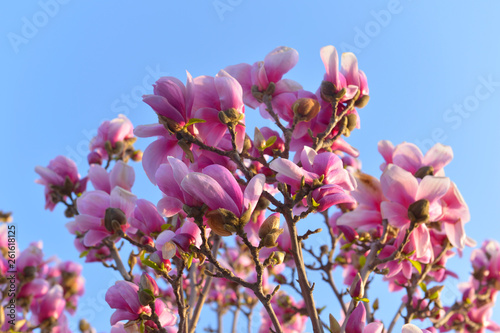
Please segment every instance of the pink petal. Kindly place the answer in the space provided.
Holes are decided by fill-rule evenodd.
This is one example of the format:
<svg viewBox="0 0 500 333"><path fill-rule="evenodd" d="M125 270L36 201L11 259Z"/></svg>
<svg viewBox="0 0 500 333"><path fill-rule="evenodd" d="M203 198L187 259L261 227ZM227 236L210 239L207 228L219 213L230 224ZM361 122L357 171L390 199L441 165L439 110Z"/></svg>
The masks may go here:
<svg viewBox="0 0 500 333"><path fill-rule="evenodd" d="M419 187L417 179L409 172L393 164L389 164L381 176L381 185L385 197L392 201L397 202L407 207L412 203L416 201L415 198Z"/></svg>
<svg viewBox="0 0 500 333"><path fill-rule="evenodd" d="M381 213L383 219L388 219L388 223L399 228L409 224L410 222L408 215L408 208L396 202L391 202L385 201L381 203Z"/></svg>
<svg viewBox="0 0 500 333"><path fill-rule="evenodd" d="M243 205L244 207L242 213L248 209L253 212L262 193L263 192L266 179L265 175L259 174L252 178L245 189L244 196Z"/></svg>
<svg viewBox="0 0 500 333"><path fill-rule="evenodd" d="M163 124L151 124L149 125L138 125L134 130L134 134L138 137L147 138L145 137L163 136L168 133Z"/></svg>
<svg viewBox="0 0 500 333"><path fill-rule="evenodd" d="M358 68L358 64L356 56L351 52L346 52L341 55L341 71L349 85L354 85L358 87L360 86Z"/></svg>
<svg viewBox="0 0 500 333"><path fill-rule="evenodd" d="M169 217L183 211L183 203L179 200L173 197L165 197L161 199L160 199L157 205L159 212L164 216Z"/></svg>
<svg viewBox="0 0 500 333"><path fill-rule="evenodd" d="M93 186L96 190L100 190L105 192L109 194L111 190L110 185L110 181L109 176L106 170L101 166L97 164L92 164L90 167L89 171L88 176Z"/></svg>
<svg viewBox="0 0 500 333"><path fill-rule="evenodd" d="M239 212L238 208L233 200L215 180L209 176L204 174L194 172L187 175L181 183L181 187L187 192L194 197L205 203L209 208L214 209L223 208L231 211L238 216Z"/></svg>
<svg viewBox="0 0 500 333"><path fill-rule="evenodd" d="M378 322L373 322L369 324L364 328L363 333L383 333L383 329L384 327L382 323Z"/></svg>
<svg viewBox="0 0 500 333"><path fill-rule="evenodd" d="M406 170L413 174L419 170L423 166L423 156L420 150L416 145L412 143L407 143L405 142L398 145L394 151L393 156L393 163Z"/></svg>
<svg viewBox="0 0 500 333"><path fill-rule="evenodd" d="M451 244L455 247L459 249L463 249L465 246L466 240L466 236L464 228L464 223L460 220L459 220L455 222L457 223L443 223L446 234Z"/></svg>
<svg viewBox="0 0 500 333"><path fill-rule="evenodd" d="M366 319L366 311L364 306L362 302L360 302L352 312L350 316L347 318L346 331L346 332L353 333L362 333L365 325Z"/></svg>
<svg viewBox="0 0 500 333"><path fill-rule="evenodd" d="M238 208L239 214L242 214L245 209L243 209L243 194L240 186L233 175L225 167L218 165L212 165L203 169L203 173L209 176L214 179L217 183L221 185L225 192L231 197Z"/></svg>
<svg viewBox="0 0 500 333"><path fill-rule="evenodd" d="M167 159L170 154L171 149L169 149L172 145L176 145L176 141L164 138L160 138L149 145L144 152L142 161L143 167L149 179L152 183L156 185L155 175L160 165L166 163Z"/></svg>
<svg viewBox="0 0 500 333"><path fill-rule="evenodd" d="M77 199L77 206L80 214L86 214L98 217L100 218L104 218L105 210L109 207L110 201L110 196L108 193L101 191L97 190L95 191L85 192L82 196Z"/></svg>
<svg viewBox="0 0 500 333"><path fill-rule="evenodd" d="M429 166L433 166L435 173L439 172L443 167L450 163L453 158L453 152L451 147L440 144L442 143L437 143L426 153L423 161L424 165Z"/></svg>
<svg viewBox="0 0 500 333"><path fill-rule="evenodd" d="M383 140L378 143L378 150L386 162L388 164L393 162L392 158L393 154L394 148L393 144L389 141L385 140Z"/></svg>
<svg viewBox="0 0 500 333"><path fill-rule="evenodd" d="M167 99L161 96L155 95L143 95L143 101L152 107L154 111L158 114L166 117L182 125L185 123L184 117L180 113L177 109L172 106Z"/></svg>
<svg viewBox="0 0 500 333"><path fill-rule="evenodd" d="M112 191L110 197L110 207L119 208L124 212L126 216L130 216L134 209L137 198L134 194L120 187L115 187Z"/></svg>
<svg viewBox="0 0 500 333"><path fill-rule="evenodd" d="M307 184L312 184L313 180L319 178L319 176L313 173L306 171L298 166L294 163L286 159L279 158L271 162L270 168L278 173L277 178L280 181L280 177L284 176L292 180L294 180L294 184L290 184L299 187L302 177L304 177Z"/></svg>
<svg viewBox="0 0 500 333"><path fill-rule="evenodd" d="M450 186L450 182L449 178L429 176L425 176L419 184L417 194L415 198L415 201L422 199L427 199L431 204L442 198L447 192Z"/></svg>
<svg viewBox="0 0 500 333"><path fill-rule="evenodd" d="M378 211L374 211L362 209L358 208L350 212L346 213L339 217L337 221L337 225L347 225L355 229L358 229L363 231L367 231L372 228L382 223L382 214Z"/></svg>
<svg viewBox="0 0 500 333"><path fill-rule="evenodd" d="M109 179L111 188L118 186L124 189L129 191L132 187L134 183L135 179L135 174L134 170L131 166L127 164L122 161L117 161L109 175Z"/></svg>
<svg viewBox="0 0 500 333"><path fill-rule="evenodd" d="M222 69L217 75L214 80L215 85L219 96L220 102L220 106L222 111L227 110L233 108L241 112L243 104L242 97L242 88L239 82Z"/></svg>
<svg viewBox="0 0 500 333"><path fill-rule="evenodd" d="M42 178L44 180L49 184L62 186L64 183L64 178L59 175L55 172L46 167L36 166L35 168L35 172L39 174Z"/></svg>
<svg viewBox="0 0 500 333"><path fill-rule="evenodd" d="M288 47L280 46L273 50L266 56L264 60L264 64L269 82L276 82L280 80L285 73L286 73L296 65L298 61L299 56L296 50Z"/></svg>
<svg viewBox="0 0 500 333"><path fill-rule="evenodd" d="M84 245L88 247L94 246L101 242L103 239L110 235L109 233L102 231L94 230L90 230L85 234L84 239Z"/></svg>
<svg viewBox="0 0 500 333"><path fill-rule="evenodd" d="M320 55L326 70L326 76L327 80L333 83L337 89L342 89L340 82L338 74L338 70L339 64L337 51L334 46L329 45L321 48Z"/></svg>

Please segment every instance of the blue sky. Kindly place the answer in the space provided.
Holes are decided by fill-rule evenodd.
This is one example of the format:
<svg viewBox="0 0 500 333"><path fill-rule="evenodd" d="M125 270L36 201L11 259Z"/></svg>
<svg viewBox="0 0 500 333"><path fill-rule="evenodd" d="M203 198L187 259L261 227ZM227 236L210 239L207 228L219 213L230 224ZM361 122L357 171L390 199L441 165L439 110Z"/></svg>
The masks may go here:
<svg viewBox="0 0 500 333"><path fill-rule="evenodd" d="M368 78L371 101L361 112L361 130L354 132L348 141L360 150L364 171L379 176L378 165L383 161L376 149L378 140L387 139L396 144L405 141L415 142L424 150L437 141L453 146L455 158L446 169L447 174L458 186L470 207L472 219L466 226L466 232L480 243L486 238L500 239L497 209L500 205L498 169L499 165L500 45L498 41L500 3L493 1L348 1L263 1L259 0L181 1L108 1L44 0L38 1L3 1L0 6L0 112L3 161L0 166L0 209L12 211L19 230L19 242L24 249L31 241L42 239L47 256L56 255L65 260L78 258L64 224L63 209L56 209L54 214L43 210L43 189L34 183L36 165L46 165L55 156L63 154L77 161L82 175L86 173L85 158L89 139L102 121L124 113L137 125L155 122L155 114L140 101L140 96L151 91L151 85L159 76L168 75L185 80L185 69L194 76L215 74L227 65L260 60L276 46L285 45L297 49L300 55L299 64L286 76L301 82L306 89L315 91L321 81L324 70L319 54L320 47L331 44L341 51L354 51ZM100 331L107 331L110 311L101 299L114 274L94 264L84 266L87 283L87 296L82 299L81 316L87 316ZM159 195L141 172L142 167L138 163L135 191L139 196L155 201ZM464 280L468 279L470 251L465 251L462 261L454 260L451 264ZM319 296L318 304L330 304L330 295L325 291L326 296ZM384 319L391 316L396 306L388 302ZM145 148L149 140L139 140L137 147ZM262 123L254 116L249 128ZM449 281L450 290L456 287L455 281ZM500 321L498 310L494 317Z"/></svg>

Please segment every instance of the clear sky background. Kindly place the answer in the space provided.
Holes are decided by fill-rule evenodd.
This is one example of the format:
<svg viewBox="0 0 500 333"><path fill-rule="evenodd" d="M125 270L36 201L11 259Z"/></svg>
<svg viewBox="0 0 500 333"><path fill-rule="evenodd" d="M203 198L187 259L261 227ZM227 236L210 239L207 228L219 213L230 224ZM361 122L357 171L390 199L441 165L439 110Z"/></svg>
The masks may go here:
<svg viewBox="0 0 500 333"><path fill-rule="evenodd" d="M159 76L170 75L185 81L185 70L189 70L193 76L212 75L229 65L260 60L275 47L283 45L297 49L300 55L299 64L286 76L300 82L306 90L316 91L325 71L318 53L321 47L332 44L342 51L354 51L368 78L371 98L369 105L361 111L361 130L355 131L348 141L360 150L364 171L379 176L382 159L377 151L377 141L387 138L395 144L405 141L416 142L424 151L437 141L453 146L455 157L445 172L458 186L470 207L472 219L466 226L466 232L480 244L486 238L500 239L498 209L500 205L499 152L500 58L499 29L500 3L495 1L414 1L410 0L370 1L264 1L260 0L180 1L95 1L59 0L56 7L47 5L55 1L5 1L0 3L0 108L2 160L0 167L0 209L11 211L18 226L21 249L36 240L43 239L45 255L82 262L73 246L73 240L64 227L63 209L59 206L53 214L44 210L43 188L35 183L35 165L45 165L60 153L77 161L82 175L87 173L86 157L89 139L102 121L124 113L137 125L155 122L155 114L139 100L141 95L152 91L151 85ZM104 302L103 295L116 276L97 264L84 265L87 293L72 324L85 315L99 331L109 331L110 310ZM142 173L142 165L136 164L137 177L134 191L138 196L156 202L160 195ZM461 260L454 259L450 264L464 282L468 278L470 249ZM382 292L382 319L391 318L399 303L399 297L389 298ZM316 291L319 305L329 305L329 311L338 314L330 290ZM248 128L262 124L255 111L247 108ZM455 280L447 282L448 304L454 300ZM139 140L136 147L145 148L150 141ZM495 321L500 322L500 308L496 307ZM205 316L204 323L210 322L213 317Z"/></svg>

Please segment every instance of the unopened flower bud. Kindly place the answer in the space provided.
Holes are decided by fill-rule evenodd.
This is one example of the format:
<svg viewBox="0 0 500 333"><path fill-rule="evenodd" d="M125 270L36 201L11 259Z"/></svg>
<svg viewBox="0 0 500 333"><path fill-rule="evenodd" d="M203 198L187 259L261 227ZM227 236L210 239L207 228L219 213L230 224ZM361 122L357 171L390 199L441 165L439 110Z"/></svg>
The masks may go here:
<svg viewBox="0 0 500 333"><path fill-rule="evenodd" d="M177 251L177 248L175 244L171 242L166 242L162 247L161 251L162 253L162 258L165 259L170 259L174 257Z"/></svg>
<svg viewBox="0 0 500 333"><path fill-rule="evenodd" d="M351 227L344 225L340 225L336 227L343 233L346 240L351 243L358 239L359 237L358 233Z"/></svg>
<svg viewBox="0 0 500 333"><path fill-rule="evenodd" d="M417 178L423 179L425 176L429 175L433 176L434 174L434 170L433 166L424 166L426 167L422 167L416 172L415 172L414 176Z"/></svg>
<svg viewBox="0 0 500 333"><path fill-rule="evenodd" d="M430 205L428 200L425 199L421 199L411 204L408 209L408 217L412 223L424 223L428 221L429 217L429 207Z"/></svg>
<svg viewBox="0 0 500 333"><path fill-rule="evenodd" d="M276 242L280 234L281 235L284 231L284 229L273 229L272 231L265 236L262 240L262 242L265 247L272 248L277 246L278 245Z"/></svg>
<svg viewBox="0 0 500 333"><path fill-rule="evenodd" d="M261 239L265 238L267 234L271 233L274 230L279 229L280 223L280 215L279 213L275 213L268 216L259 229L258 234Z"/></svg>
<svg viewBox="0 0 500 333"><path fill-rule="evenodd" d="M357 124L357 115L353 113L346 115L347 119L347 128L349 131L353 131Z"/></svg>
<svg viewBox="0 0 500 333"><path fill-rule="evenodd" d="M337 89L333 83L329 81L323 81L320 88L320 93L323 100L330 103L333 103L340 100L345 94L346 93L346 89L344 88L339 91L337 91Z"/></svg>
<svg viewBox="0 0 500 333"><path fill-rule="evenodd" d="M252 142L248 134L245 134L245 138L243 148L242 153L246 153L247 152L251 149L252 145Z"/></svg>
<svg viewBox="0 0 500 333"><path fill-rule="evenodd" d="M154 296L158 296L159 292L159 289L156 282L150 275L146 273L142 273L141 278L140 276L139 288L142 289L150 290Z"/></svg>
<svg viewBox="0 0 500 333"><path fill-rule="evenodd" d="M368 104L370 97L369 95L364 95L362 96L356 100L355 105L355 107L359 108L363 108Z"/></svg>
<svg viewBox="0 0 500 333"><path fill-rule="evenodd" d="M286 255L285 254L284 252L280 251L274 251L276 252L272 252L272 257L270 256L271 257L273 262L273 266L279 265L283 263Z"/></svg>
<svg viewBox="0 0 500 333"><path fill-rule="evenodd" d="M179 233L181 234L177 234L172 238L172 242L176 244L182 251L186 252L190 252L190 246L195 244L196 243L196 239L190 234L186 233Z"/></svg>
<svg viewBox="0 0 500 333"><path fill-rule="evenodd" d="M79 322L79 330L83 333L89 331L91 329L91 325L84 319L81 319Z"/></svg>
<svg viewBox="0 0 500 333"><path fill-rule="evenodd" d="M234 108L233 108L228 109L223 111L220 111L218 115L219 116L219 120L224 124L237 124L244 117L243 114Z"/></svg>
<svg viewBox="0 0 500 333"><path fill-rule="evenodd" d="M142 238L141 236L140 243L142 245L147 245L153 247L155 246L154 240L151 237L147 236L143 236Z"/></svg>
<svg viewBox="0 0 500 333"><path fill-rule="evenodd" d="M266 144L266 140L258 127L255 127L254 134L254 145L257 149L261 150L265 148Z"/></svg>
<svg viewBox="0 0 500 333"><path fill-rule="evenodd" d="M270 82L264 93L267 95L273 95L276 89L276 86L274 82Z"/></svg>
<svg viewBox="0 0 500 333"><path fill-rule="evenodd" d="M257 85L253 85L251 88L252 96L260 103L264 102L263 101L263 98L264 94L260 91Z"/></svg>
<svg viewBox="0 0 500 333"><path fill-rule="evenodd" d="M94 151L93 151L88 154L87 159L89 165L94 164L102 165L102 157L98 152Z"/></svg>
<svg viewBox="0 0 500 333"><path fill-rule="evenodd" d="M143 153L141 150L136 150L136 152L135 150L131 156L132 160L136 162L138 162L142 161Z"/></svg>
<svg viewBox="0 0 500 333"><path fill-rule="evenodd" d="M220 236L230 236L236 230L235 226L236 226L238 222L238 218L231 212L227 210L223 209L217 209L219 210L214 210L207 213L207 225L211 228L213 232ZM234 231L228 231L231 225L234 229Z"/></svg>
<svg viewBox="0 0 500 333"><path fill-rule="evenodd" d="M349 292L352 298L356 298L360 299L363 298L364 294L364 290L365 288L364 283L361 277L359 271L354 279L353 283Z"/></svg>
<svg viewBox="0 0 500 333"><path fill-rule="evenodd" d="M149 290L141 290L141 289L137 291L138 295L139 301L142 306L146 306L153 302L154 302L155 298Z"/></svg>
<svg viewBox="0 0 500 333"><path fill-rule="evenodd" d="M295 115L299 121L303 121L307 122L311 120L316 117L320 110L320 104L317 100L309 98L300 98L293 104L292 109Z"/></svg>
<svg viewBox="0 0 500 333"><path fill-rule="evenodd" d="M180 124L173 120L162 115L158 115L158 117L159 123L163 125L168 131L172 133L176 133L182 130L183 126L180 125Z"/></svg>
<svg viewBox="0 0 500 333"><path fill-rule="evenodd" d="M36 276L36 271L37 271L36 267L32 266L26 266L23 270L23 276L25 281L29 281L33 280Z"/></svg>
<svg viewBox="0 0 500 333"><path fill-rule="evenodd" d="M117 208L111 208L111 207L106 209L104 221L104 225L107 230L111 232L117 231L116 227L120 228L127 223L127 219L125 214L121 209ZM114 224L113 221L117 221Z"/></svg>

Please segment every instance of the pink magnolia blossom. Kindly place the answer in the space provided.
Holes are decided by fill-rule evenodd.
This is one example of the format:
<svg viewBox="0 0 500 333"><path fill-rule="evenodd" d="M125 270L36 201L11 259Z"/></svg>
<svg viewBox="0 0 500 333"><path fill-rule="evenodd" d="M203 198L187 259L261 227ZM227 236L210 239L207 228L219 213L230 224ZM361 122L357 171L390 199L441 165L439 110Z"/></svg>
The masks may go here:
<svg viewBox="0 0 500 333"><path fill-rule="evenodd" d="M36 166L35 171L42 177L35 182L45 186L45 196L46 202L45 209L53 210L59 200L58 196L60 195L62 200L72 193L79 194L85 191L86 188L87 178L81 179L76 166L75 162L70 159L63 156L57 156L55 159L51 160L47 167ZM60 189L58 192L54 187L54 186ZM69 189L65 187L69 185Z"/></svg>
<svg viewBox="0 0 500 333"><path fill-rule="evenodd" d="M105 298L110 307L116 310L111 317L110 320L111 325L115 325L118 321L125 320L133 321L139 319L141 314L151 315L151 308L148 306L143 306L140 304L138 295L139 287L133 283L126 281L117 281L114 286L111 286L106 293ZM163 326L173 326L176 322L176 316L168 310L159 298L155 302L156 313L158 314L160 323Z"/></svg>
<svg viewBox="0 0 500 333"><path fill-rule="evenodd" d="M194 79L194 86L195 96L194 105L196 118L202 119L206 122L196 124L199 131L199 137L207 144L211 146L217 146L228 130L228 125L222 122L219 113L232 109L234 113L241 116L235 127L235 140L236 146L239 152L242 150L245 138L244 117L245 109L242 98L242 89L238 81L231 76L226 72L222 70L215 77L203 76Z"/></svg>
<svg viewBox="0 0 500 333"><path fill-rule="evenodd" d="M297 82L286 79L282 79L283 75L292 69L298 61L298 52L292 48L281 46L275 49L268 54L263 61L256 62L252 65L242 63L237 65L226 67L225 70L239 82L243 89L243 99L246 105L256 109L261 103L252 95L252 86L257 86L258 90L262 92L266 90L271 82L275 83L276 89L272 95L273 99L280 94L283 93L296 91L303 88Z"/></svg>
<svg viewBox="0 0 500 333"><path fill-rule="evenodd" d="M165 230L159 234L156 240L156 245L157 249L162 249L163 259L170 259L175 255L178 247L184 252L190 252L190 245L194 245L198 247L202 244L201 230L195 223L188 220L186 220L181 228L177 229L175 232L171 230Z"/></svg>
<svg viewBox="0 0 500 333"><path fill-rule="evenodd" d="M135 228L139 230L146 235L158 234L162 232L162 227L165 223L164 218L159 214L157 209L155 205L148 201L143 199L136 200L136 206L132 215L129 221L130 225Z"/></svg>
<svg viewBox="0 0 500 333"><path fill-rule="evenodd" d="M354 175L356 180L357 188L350 193L356 200L358 205L355 209L340 216L335 224L349 226L359 231L367 231L378 226L382 225L382 217L380 209L381 203L386 200L382 191L382 188L379 180L369 175L357 171Z"/></svg>
<svg viewBox="0 0 500 333"><path fill-rule="evenodd" d="M111 120L106 120L99 126L97 136L92 139L90 143L90 148L91 152L96 151L103 159L109 159L107 151L105 147L106 142L109 141L112 148L116 148L117 143L132 139L134 137L133 132L133 126L129 119L125 115L121 114L116 118Z"/></svg>
<svg viewBox="0 0 500 333"><path fill-rule="evenodd" d="M110 194L100 190L85 192L82 196L78 198L77 203L80 214L75 217L75 221L67 224L68 228L77 230L85 234L83 242L85 246L93 246L97 244L107 237L114 234L114 231L110 231L105 225L105 216L108 208L118 208L123 212L127 221L131 216L135 206L136 196L120 187L115 187ZM120 226L124 232L129 226L128 221Z"/></svg>
<svg viewBox="0 0 500 333"><path fill-rule="evenodd" d="M43 322L52 318L56 320L61 316L64 309L66 305L66 301L64 300L62 287L58 285L55 285L43 296L35 300L31 307L32 312L33 316L33 321L38 324Z"/></svg>
<svg viewBox="0 0 500 333"><path fill-rule="evenodd" d="M435 144L424 156L419 148L415 144L404 142L394 147L391 142L384 140L378 143L378 149L384 158L385 163L381 165L381 170L383 171L387 165L391 163L396 165L413 174L423 167L433 167L433 175L438 176L445 176L443 168L453 160L453 152L450 146L446 146L439 143Z"/></svg>
<svg viewBox="0 0 500 333"><path fill-rule="evenodd" d="M270 168L277 172L276 179L281 182L291 185L293 194L300 189L302 180L308 185L313 185L314 181L319 181L322 176L323 180L320 187L313 190L312 197L319 205L316 209L321 212L334 205L342 203L355 203L354 198L347 193L356 187L356 182L347 172L343 167L341 159L335 154L326 152L318 154L312 149L308 147L304 147L301 156L302 167L297 166L296 164L287 159L279 158L270 163Z"/></svg>
<svg viewBox="0 0 500 333"><path fill-rule="evenodd" d="M174 77L161 77L154 85L154 95L143 95L143 101L153 108L153 109L158 115L168 119L170 129L174 132L188 123L191 118L194 99L194 89L193 80L188 71L187 73L187 81L185 86L181 81Z"/></svg>
<svg viewBox="0 0 500 333"><path fill-rule="evenodd" d="M408 210L411 205L419 200L424 199L429 202L428 221L437 221L442 215L442 207L439 200L445 195L450 186L450 182L448 178L430 176L426 176L422 179L418 179L409 172L393 164L387 166L381 177L381 184L384 195L389 201L385 201L381 203L381 211L383 218L387 219L390 224L399 228L408 228L411 222L408 216ZM416 247L416 251L417 257L424 257L426 251L430 250L430 241L429 230L425 224L420 224L412 233L416 238L417 242Z"/></svg>
<svg viewBox="0 0 500 333"><path fill-rule="evenodd" d="M150 125L145 125L137 126L134 131L135 135L142 138L157 137L157 140L148 145L143 154L142 162L144 170L150 181L154 184L156 184L155 175L160 165L166 163L169 156L181 159L185 158L185 153L178 144L178 141L175 136L169 133L162 124L152 124Z"/></svg>
<svg viewBox="0 0 500 333"><path fill-rule="evenodd" d="M127 164L120 160L115 163L112 169L109 173L101 166L97 164L94 164L90 166L88 177L92 184L94 189L103 191L109 194L117 185L125 190L130 191L134 183L135 179L135 173L133 168Z"/></svg>

